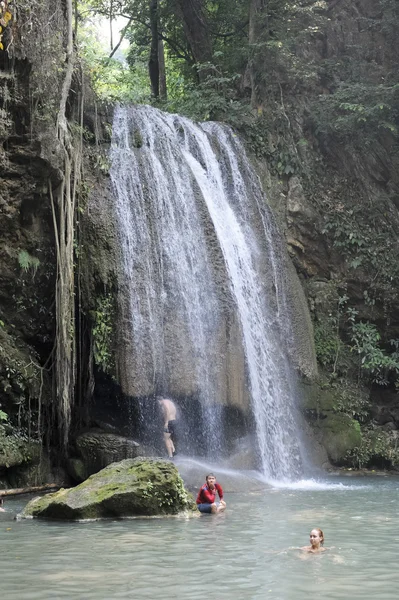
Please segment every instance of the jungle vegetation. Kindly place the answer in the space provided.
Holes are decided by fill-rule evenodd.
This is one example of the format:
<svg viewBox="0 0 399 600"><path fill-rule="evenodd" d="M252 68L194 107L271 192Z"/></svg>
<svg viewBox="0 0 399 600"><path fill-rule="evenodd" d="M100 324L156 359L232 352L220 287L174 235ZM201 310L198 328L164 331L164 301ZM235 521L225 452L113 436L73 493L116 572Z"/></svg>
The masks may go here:
<svg viewBox="0 0 399 600"><path fill-rule="evenodd" d="M84 101L75 112L71 108L71 91L89 80L99 102L143 102L199 120L221 120L242 133L252 154L266 161L271 174L286 193L290 177L298 175L308 198L323 215L323 233L327 244L343 256L345 266L332 283L333 309L315 322L315 340L319 363L328 374L330 386L347 377L372 386L395 389L399 378L398 334L386 335L381 321L373 323L373 309L378 306L387 323L399 289L399 271L395 252L397 236L391 211L385 205L363 201L355 182L338 177L325 181L333 145L361 159L379 147L389 148L390 171L398 157L399 97L399 50L396 40L399 23L399 4L395 0L182 0L65 0L68 32L64 35L65 65L54 65L54 80L62 76L61 95L55 104L55 133L63 153L63 184L50 190L57 256L55 379L58 415L64 448L67 444L76 380L75 302L78 225L77 215L83 198L82 163L83 146L93 134L83 126ZM111 360L107 340L112 308L106 294L93 309L94 354L98 369L106 370ZM0 50L16 15L28 38L36 12L23 2L3 2L0 12ZM36 118L46 121L49 101L43 89L59 89L47 75L42 88L36 79L32 97ZM21 247L17 260L24 276L35 274L41 261ZM352 301L347 284L356 279L362 284L362 313ZM393 186L386 185L386 195L399 208L399 196ZM341 42L341 19L347 19L348 43ZM366 420L364 405L355 409L357 420ZM105 160L99 170L108 171ZM324 189L331 191L331 202Z"/></svg>

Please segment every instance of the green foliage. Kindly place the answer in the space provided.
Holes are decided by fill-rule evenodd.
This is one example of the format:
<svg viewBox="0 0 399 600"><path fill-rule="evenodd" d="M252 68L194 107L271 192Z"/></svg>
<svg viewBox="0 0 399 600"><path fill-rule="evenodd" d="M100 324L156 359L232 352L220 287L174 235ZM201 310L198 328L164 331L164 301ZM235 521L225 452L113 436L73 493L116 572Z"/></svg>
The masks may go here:
<svg viewBox="0 0 399 600"><path fill-rule="evenodd" d="M114 316L115 312L114 301L112 294L105 294L96 298L96 308L90 313L93 320L92 334L94 343L93 349L95 362L102 371L113 374L114 368L114 354L112 350L113 342L112 334L113 332Z"/></svg>
<svg viewBox="0 0 399 600"><path fill-rule="evenodd" d="M180 11L174 2L166 0L158 2L158 35L164 46L166 78L171 111L178 110L196 119L210 118L205 115L228 115L240 109L233 104L238 98L239 81L247 65L247 33L248 3L237 0L224 0L204 3L206 20L213 50L213 60L218 74L213 82L209 81L196 95L193 91L199 81L198 72L208 68L207 64L195 64L194 57L186 36ZM150 98L148 64L151 42L150 2L141 0L88 0L79 4L79 44L96 90L102 98L121 101L148 102ZM94 13L108 19L111 14L115 18L121 15L130 19L125 38L131 43L125 57L118 49L119 61L108 60L103 40L97 32L98 20ZM227 103L211 94L209 87L214 84L218 87L220 97L227 90ZM195 100L205 100L206 111ZM229 80L226 87L224 77ZM169 103L164 108L169 110Z"/></svg>
<svg viewBox="0 0 399 600"><path fill-rule="evenodd" d="M396 124L399 116L399 82L392 85L375 85L364 83L342 83L334 93L327 95L323 95L312 105L312 117L316 134L328 135L333 134L342 138L349 140L355 135L361 135L363 145L369 143L379 131L388 131L396 136L398 132Z"/></svg>
<svg viewBox="0 0 399 600"><path fill-rule="evenodd" d="M381 337L375 325L368 322L361 322L359 323L353 323L350 330L351 342L351 350L357 353L362 371L375 383L385 386L389 384L392 378L397 382L399 374L399 340L391 340L390 344L393 350L389 355L386 350L380 347Z"/></svg>
<svg viewBox="0 0 399 600"><path fill-rule="evenodd" d="M386 463L390 466L395 466L399 464L399 449L394 441L388 433L379 429L377 430L370 427L363 427L361 444L347 453L347 459L349 463L358 468L368 467L377 464L381 467L381 462Z"/></svg>
<svg viewBox="0 0 399 600"><path fill-rule="evenodd" d="M28 364L19 358L17 354L13 355L13 348L10 354L6 355L6 352L10 350L0 343L0 359L2 359L2 367L0 370L0 383L3 393L12 398L14 404L21 406L21 409L25 405L29 397L37 397L38 391L37 387L40 381L39 370L38 366L32 362Z"/></svg>
<svg viewBox="0 0 399 600"><path fill-rule="evenodd" d="M219 70L215 64L207 63L200 67L210 73L203 82L197 85L193 82L188 82L180 79L181 88L180 93L175 89L175 94L166 103L161 103L161 107L166 110L183 114L195 120L221 120L236 128L242 127L250 122L251 116L248 106L238 100L234 84L240 76L236 74L230 75Z"/></svg>
<svg viewBox="0 0 399 600"><path fill-rule="evenodd" d="M149 83L147 73L147 67L145 61L141 60L136 61L134 67L130 67L126 61L125 51L120 50L116 57L108 58L111 51L104 36L101 31L104 25L98 17L93 16L91 6L97 4L94 2L80 2L78 16L78 50L97 96L103 101L138 102L148 102L150 95Z"/></svg>
<svg viewBox="0 0 399 600"><path fill-rule="evenodd" d="M289 146L280 146L268 153L266 157L268 160L268 164L272 170L280 176L290 176L300 172L300 167L298 157L291 151Z"/></svg>
<svg viewBox="0 0 399 600"><path fill-rule="evenodd" d="M296 2L288 0L269 0L258 13L255 25L256 31L256 38L250 47L250 55L252 63L255 67L254 78L258 100L269 98L272 92L275 96L279 96L283 88L288 89L307 89L314 88L318 81L317 56L314 46L328 22L327 10L327 3L323 1Z"/></svg>
<svg viewBox="0 0 399 600"><path fill-rule="evenodd" d="M316 356L319 362L331 375L332 380L338 378L347 376L353 367L353 362L349 346L341 339L341 330L347 318L346 307L349 298L347 294L342 291L338 293L337 283L333 281L323 301L329 308L327 314L323 315L316 321L314 329L315 335L315 344Z"/></svg>
<svg viewBox="0 0 399 600"><path fill-rule="evenodd" d="M343 202L338 202L326 207L325 224L322 232L332 239L333 246L338 249L345 259L350 270L362 269L368 271L369 286L364 292L364 299L366 304L371 305L378 299L387 307L396 300L396 293L395 289L399 283L399 264L395 257L398 246L396 233L389 212L385 212L381 206L370 207L367 211L362 205L353 208L350 192Z"/></svg>
<svg viewBox="0 0 399 600"><path fill-rule="evenodd" d="M358 373L361 377L379 385L386 386L393 382L398 386L399 372L399 340L390 340L388 349L381 347L381 337L375 325L369 322L356 322L358 311L345 305L349 298L344 294L338 298L336 313L332 312L325 318L315 323L315 343L316 355L319 363L329 371L334 378L348 375L349 371L357 365ZM346 328L349 338L345 341L341 339L341 329ZM356 356L356 363L348 357L348 353Z"/></svg>
<svg viewBox="0 0 399 600"><path fill-rule="evenodd" d="M29 353L10 327L10 333L5 329L0 329L0 392L2 407L0 411L0 424L2 428L2 433L7 436L8 449L12 449L13 439L16 438L16 443L39 436L40 427L38 410L39 404L47 402L48 382L46 374L38 362L38 358L32 350Z"/></svg>
<svg viewBox="0 0 399 600"><path fill-rule="evenodd" d="M95 155L94 160L94 168L98 170L104 175L105 175L109 174L110 168L110 163L109 158L106 154L101 152L97 152Z"/></svg>
<svg viewBox="0 0 399 600"><path fill-rule="evenodd" d="M291 176L295 174L303 174L305 169L300 157L298 149L308 144L306 140L302 139L295 141L285 109L284 104L276 102L265 110L260 111L256 117L252 114L250 121L239 127L239 132L246 141L250 153L255 155L260 159L265 159L272 174L282 178Z"/></svg>
<svg viewBox="0 0 399 600"><path fill-rule="evenodd" d="M9 467L29 462L32 458L31 447L28 437L22 430L17 430L7 431L4 425L0 422L0 463L2 466Z"/></svg>
<svg viewBox="0 0 399 600"><path fill-rule="evenodd" d="M18 255L18 259L19 265L24 272L29 272L27 271L31 270L35 276L37 269L40 265L40 260L36 257L31 256L26 250L21 250Z"/></svg>
<svg viewBox="0 0 399 600"><path fill-rule="evenodd" d="M368 394L362 392L362 390L357 386L349 384L345 381L342 381L338 384L332 381L331 387L335 392L334 412L341 412L346 414L360 423L367 423L370 419L370 413L371 403Z"/></svg>
<svg viewBox="0 0 399 600"><path fill-rule="evenodd" d="M333 378L345 376L356 367L360 376L376 384L386 386L390 383L398 384L399 374L399 340L390 340L388 349L381 346L381 336L375 325L369 322L357 322L358 311L347 305L349 298L348 294L342 293L336 299L335 310L333 304L329 313L323 318L316 321L314 330L316 355L319 363L328 370ZM365 302L372 305L373 301L366 293ZM342 333L345 329L347 333L347 338L342 340ZM355 355L354 360L350 358L348 354Z"/></svg>
<svg viewBox="0 0 399 600"><path fill-rule="evenodd" d="M336 331L336 327L330 319L329 321L317 322L314 328L314 335L316 355L318 362L324 367L333 368L336 357L339 350L340 341Z"/></svg>

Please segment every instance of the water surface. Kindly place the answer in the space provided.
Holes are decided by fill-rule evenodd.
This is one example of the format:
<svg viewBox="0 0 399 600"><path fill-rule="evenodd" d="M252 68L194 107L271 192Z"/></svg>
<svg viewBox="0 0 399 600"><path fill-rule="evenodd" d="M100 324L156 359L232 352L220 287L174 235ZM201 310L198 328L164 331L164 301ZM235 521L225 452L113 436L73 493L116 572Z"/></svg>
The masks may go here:
<svg viewBox="0 0 399 600"><path fill-rule="evenodd" d="M6 501L7 513L0 514L0 536L1 542L0 583L1 597L10 600L54 600L60 598L91 600L140 598L155 600L169 598L201 600L206 596L226 600L300 600L313 596L326 600L371 599L396 600L399 587L397 549L399 544L398 501L399 480L391 478L358 478L296 484L290 489L283 488L227 495L228 509L224 515L203 515L196 518L160 518L66 524L33 520L14 521L12 517L23 508L28 498L21 497ZM294 548L307 544L311 527L321 527L324 531L328 550L323 555L304 555Z"/></svg>

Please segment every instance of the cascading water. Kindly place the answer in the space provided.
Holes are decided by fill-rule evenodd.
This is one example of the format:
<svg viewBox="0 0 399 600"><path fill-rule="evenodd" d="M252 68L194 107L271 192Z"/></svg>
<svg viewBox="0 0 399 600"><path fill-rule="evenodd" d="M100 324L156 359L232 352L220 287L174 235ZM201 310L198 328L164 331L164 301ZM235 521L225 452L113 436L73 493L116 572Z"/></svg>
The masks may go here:
<svg viewBox="0 0 399 600"><path fill-rule="evenodd" d="M219 396L221 388L220 363L223 358L223 339L215 346L215 338L221 338L224 322L236 319L239 323L245 359L247 386L255 422L261 468L268 479L286 479L300 474L301 461L294 417L292 375L285 347L291 336L290 321L285 298L284 261L281 257L283 243L264 200L260 184L247 159L241 142L228 128L216 123L196 124L184 118L142 106L117 109L114 116L111 175L116 197L116 206L121 254L121 272L119 290L123 356L119 366L121 382L127 392L144 395L161 381L165 390L176 388L189 375L191 389L201 403L208 449L217 454L222 439ZM177 370L173 362L177 356L181 366Z"/></svg>

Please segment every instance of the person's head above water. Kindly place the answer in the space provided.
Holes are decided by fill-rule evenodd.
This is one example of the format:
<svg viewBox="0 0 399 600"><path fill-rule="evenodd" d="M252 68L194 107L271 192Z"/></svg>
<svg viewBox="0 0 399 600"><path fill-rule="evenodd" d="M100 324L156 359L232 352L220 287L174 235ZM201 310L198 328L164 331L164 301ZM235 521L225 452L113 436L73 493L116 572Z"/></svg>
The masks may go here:
<svg viewBox="0 0 399 600"><path fill-rule="evenodd" d="M210 473L206 475L206 482L212 490L216 482L216 478L214 474L212 473Z"/></svg>
<svg viewBox="0 0 399 600"><path fill-rule="evenodd" d="M314 528L310 533L310 543L313 549L314 548L318 548L324 544L324 535L323 531L319 528Z"/></svg>

